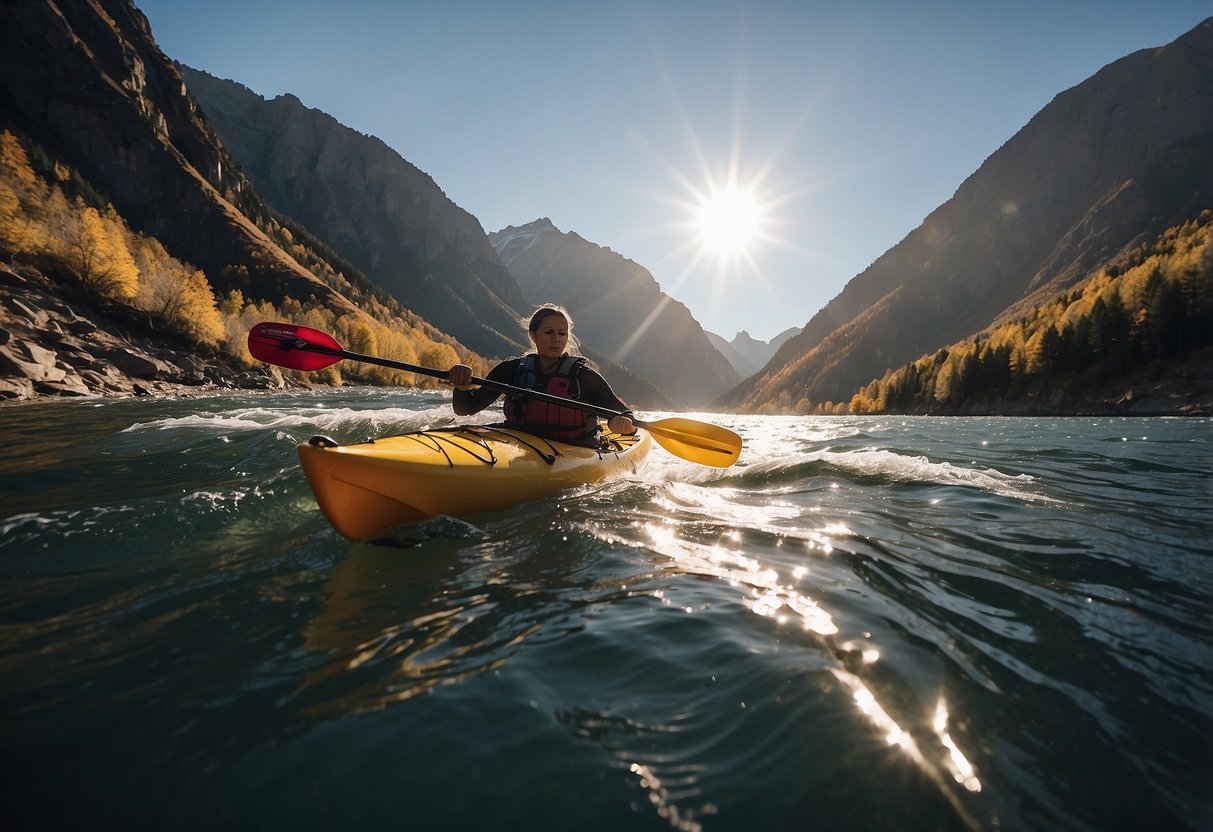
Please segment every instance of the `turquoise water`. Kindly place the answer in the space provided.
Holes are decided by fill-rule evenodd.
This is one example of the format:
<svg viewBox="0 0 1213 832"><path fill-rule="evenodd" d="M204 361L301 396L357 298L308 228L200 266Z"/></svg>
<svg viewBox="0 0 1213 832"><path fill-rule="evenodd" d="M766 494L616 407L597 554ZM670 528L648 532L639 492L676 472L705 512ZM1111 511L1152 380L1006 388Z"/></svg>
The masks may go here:
<svg viewBox="0 0 1213 832"><path fill-rule="evenodd" d="M740 464L726 471L693 466L656 449L642 475L497 513L417 525L393 547L355 544L336 536L318 511L297 465L294 446L317 432L352 441L452 420L441 395L347 391L320 394L28 404L0 409L0 726L9 828L218 829L972 829L1209 829L1213 824L1213 423L1209 419L764 417L697 415L737 430L747 441Z"/></svg>

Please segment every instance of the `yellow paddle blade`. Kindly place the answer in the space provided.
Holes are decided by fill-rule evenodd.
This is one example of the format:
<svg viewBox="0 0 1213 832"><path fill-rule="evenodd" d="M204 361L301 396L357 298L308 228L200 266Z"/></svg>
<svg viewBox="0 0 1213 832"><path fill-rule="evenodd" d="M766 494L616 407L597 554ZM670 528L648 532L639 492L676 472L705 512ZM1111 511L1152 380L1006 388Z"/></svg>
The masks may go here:
<svg viewBox="0 0 1213 832"><path fill-rule="evenodd" d="M671 453L683 459L700 464L718 467L729 467L737 461L742 447L741 437L735 432L720 426L679 417L674 417L651 422L640 422L658 444Z"/></svg>

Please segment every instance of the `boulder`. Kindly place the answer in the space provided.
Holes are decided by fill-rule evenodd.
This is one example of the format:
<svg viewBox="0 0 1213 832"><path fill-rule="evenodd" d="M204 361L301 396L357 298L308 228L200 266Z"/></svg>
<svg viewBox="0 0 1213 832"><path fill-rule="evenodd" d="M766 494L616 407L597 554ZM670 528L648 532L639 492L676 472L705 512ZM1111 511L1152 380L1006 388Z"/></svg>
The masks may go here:
<svg viewBox="0 0 1213 832"><path fill-rule="evenodd" d="M46 395L71 396L89 396L93 394L79 376L71 375L57 381L46 381L34 383L34 391L39 394Z"/></svg>
<svg viewBox="0 0 1213 832"><path fill-rule="evenodd" d="M162 363L145 355L133 351L124 347L117 347L105 351L102 355L104 359L112 363L114 367L124 374L136 378L148 380L156 378L162 371L167 369Z"/></svg>
<svg viewBox="0 0 1213 832"><path fill-rule="evenodd" d="M102 364L95 357L86 353L70 349L59 351L59 358L60 361L78 371L86 369L90 369L97 370L103 368L98 365Z"/></svg>
<svg viewBox="0 0 1213 832"><path fill-rule="evenodd" d="M7 309L14 314L24 318L36 327L45 327L49 319L48 313L37 306L12 296L5 296L0 300Z"/></svg>
<svg viewBox="0 0 1213 832"><path fill-rule="evenodd" d="M23 287L27 285L28 281L23 277L14 271L6 264L0 262L0 285L4 285L18 287Z"/></svg>
<svg viewBox="0 0 1213 832"><path fill-rule="evenodd" d="M108 385L107 380L102 374L92 369L82 369L80 372L80 377L89 388L98 391L104 391Z"/></svg>
<svg viewBox="0 0 1213 832"><path fill-rule="evenodd" d="M193 353L168 354L161 352L160 357L165 363L174 370L171 380L183 384L194 386L199 386L207 384L207 363Z"/></svg>
<svg viewBox="0 0 1213 832"><path fill-rule="evenodd" d="M240 373L230 380L236 387L243 389L268 390L283 389L286 381L276 368L261 368Z"/></svg>
<svg viewBox="0 0 1213 832"><path fill-rule="evenodd" d="M0 378L0 399L27 399L33 397L33 384L26 378Z"/></svg>
<svg viewBox="0 0 1213 832"><path fill-rule="evenodd" d="M79 336L89 335L98 331L97 325L83 318L76 317L67 321L66 326L67 330L73 334Z"/></svg>
<svg viewBox="0 0 1213 832"><path fill-rule="evenodd" d="M61 381L67 373L58 366L56 353L39 345L18 339L11 339L8 343L0 345L0 373L9 377L23 377L33 382L44 381Z"/></svg>

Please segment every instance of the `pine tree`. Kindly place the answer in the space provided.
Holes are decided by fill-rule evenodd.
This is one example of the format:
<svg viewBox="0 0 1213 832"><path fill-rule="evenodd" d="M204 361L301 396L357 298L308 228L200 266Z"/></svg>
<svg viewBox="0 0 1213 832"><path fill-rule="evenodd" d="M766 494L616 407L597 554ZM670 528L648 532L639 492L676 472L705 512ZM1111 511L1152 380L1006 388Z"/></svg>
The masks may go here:
<svg viewBox="0 0 1213 832"><path fill-rule="evenodd" d="M1186 304L1181 288L1175 281L1164 280L1153 295L1147 308L1147 315L1152 324L1154 353L1152 357L1165 358L1178 354L1182 350L1186 328Z"/></svg>
<svg viewBox="0 0 1213 832"><path fill-rule="evenodd" d="M1097 299L1091 311L1089 336L1091 348L1106 373L1116 375L1123 373L1129 364L1131 321L1120 300L1118 293L1114 290L1105 293Z"/></svg>

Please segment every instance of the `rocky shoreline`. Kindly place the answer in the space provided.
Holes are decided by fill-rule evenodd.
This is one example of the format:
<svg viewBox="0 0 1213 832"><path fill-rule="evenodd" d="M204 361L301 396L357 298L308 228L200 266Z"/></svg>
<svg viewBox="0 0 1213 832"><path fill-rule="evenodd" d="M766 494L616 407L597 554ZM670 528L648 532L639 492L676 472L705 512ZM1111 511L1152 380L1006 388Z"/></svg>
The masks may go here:
<svg viewBox="0 0 1213 832"><path fill-rule="evenodd" d="M0 264L0 401L20 401L58 397L190 396L237 389L266 390L286 388L290 384L275 367L245 368L223 354L201 356L183 345L173 350L173 339L156 331L148 316L128 307L97 308L90 299L45 276L36 266Z"/></svg>

